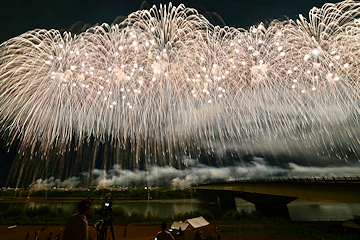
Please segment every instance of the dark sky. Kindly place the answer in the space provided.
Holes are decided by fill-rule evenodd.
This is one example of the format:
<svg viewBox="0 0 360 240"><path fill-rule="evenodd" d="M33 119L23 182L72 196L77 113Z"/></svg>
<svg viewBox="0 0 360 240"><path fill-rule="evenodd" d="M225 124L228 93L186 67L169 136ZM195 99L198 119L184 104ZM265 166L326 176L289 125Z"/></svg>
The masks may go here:
<svg viewBox="0 0 360 240"><path fill-rule="evenodd" d="M49 0L1 0L0 3L0 43L8 39L30 30L37 28L52 29L50 28L59 29L68 28L75 23L79 21L92 24L107 22L112 23L115 18L120 15L126 16L131 13L139 9L143 1L141 0L82 0L65 0L61 1ZM221 16L227 25L237 27L247 28L262 21L268 21L272 19L285 19L286 16L295 20L300 12L307 17L310 9L314 6L320 7L326 2L335 2L337 1L314 0L274 0L270 1L266 0L229 0L225 1L203 0L188 0L178 1L176 0L171 2L176 6L183 2L186 6L196 8L201 13L208 11L215 12ZM155 5L159 6L160 3L169 3L166 1L152 1L147 1L149 6Z"/></svg>

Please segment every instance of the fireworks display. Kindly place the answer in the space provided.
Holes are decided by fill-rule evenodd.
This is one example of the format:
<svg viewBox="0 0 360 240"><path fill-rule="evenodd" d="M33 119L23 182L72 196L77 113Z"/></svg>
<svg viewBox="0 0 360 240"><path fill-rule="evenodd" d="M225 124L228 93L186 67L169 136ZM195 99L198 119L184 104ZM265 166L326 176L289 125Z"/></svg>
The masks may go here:
<svg viewBox="0 0 360 240"><path fill-rule="evenodd" d="M260 24L247 30L214 26L194 9L187 8L182 5L175 7L170 4L132 13L120 24L95 26L78 35L54 30L35 29L2 43L0 47L0 119L2 136L9 146L18 143L20 155L49 159L51 154L62 155L66 152L78 149L90 142L107 143L116 152L128 150L127 159L135 169L146 163L182 167L182 156L197 157L204 149L210 155L216 154L216 148L225 148L229 143L251 153L252 146L260 144L264 146L280 139L284 140L283 150L291 152L294 145L300 148L313 148L321 155L335 154L341 160L359 153L360 143L358 137L360 106L360 67L360 3L353 1L345 1L335 4L326 4L321 8L314 8L310 11L308 20L300 15L297 20L273 21L267 25ZM125 164L114 157L113 163Z"/></svg>

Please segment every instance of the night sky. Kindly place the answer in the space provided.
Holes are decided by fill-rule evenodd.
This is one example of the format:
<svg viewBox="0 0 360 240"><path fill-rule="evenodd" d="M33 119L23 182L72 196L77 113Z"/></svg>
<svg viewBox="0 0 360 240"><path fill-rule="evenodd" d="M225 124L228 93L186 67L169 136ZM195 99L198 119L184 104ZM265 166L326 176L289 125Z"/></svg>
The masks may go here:
<svg viewBox="0 0 360 240"><path fill-rule="evenodd" d="M133 0L129 1L117 0L98 0L78 1L74 0L70 1L28 0L2 0L0 3L0 41L1 43L11 38L19 35L25 32L36 28L64 30L70 28L74 24L78 22L88 23L92 25L105 22L112 23L117 16L126 16L142 7L145 8L162 3L168 3L165 1L148 1L148 5L144 4L142 0ZM223 1L201 0L186 0L182 1L172 1L174 7L184 2L185 6L194 8L206 16L213 12L217 13L222 18L226 25L246 29L261 22L269 22L273 19L285 19L287 18L296 19L300 13L308 19L308 12L313 6L320 7L327 2L338 2L336 1L312 0L298 0L294 1L284 0L275 0L271 1L261 0L236 0ZM15 155L15 150L11 150L9 154L5 148L0 148L0 186L4 186L11 163ZM217 25L223 25L219 19L213 18L211 22ZM4 142L0 140L0 146Z"/></svg>
<svg viewBox="0 0 360 240"><path fill-rule="evenodd" d="M126 16L132 12L139 10L143 2L142 0L133 0L129 1L119 0L109 0L67 1L25 0L2 0L0 4L0 23L1 21L0 42L2 42L30 30L37 28L50 29L66 29L79 21L90 24L103 23L112 23L117 16L121 15ZM273 19L285 19L287 17L295 20L300 12L307 18L309 10L314 6L320 7L327 2L338 2L336 1L314 0L298 0L294 1L282 0L275 0L271 1L263 0L240 0L234 1L192 0L176 1L171 2L176 6L183 2L188 7L196 8L200 13L211 12L216 12L224 21L226 25L236 27L246 28L264 21L270 21ZM157 5L161 3L167 3L167 1L148 1L148 6ZM218 21L214 20L215 24L220 24Z"/></svg>

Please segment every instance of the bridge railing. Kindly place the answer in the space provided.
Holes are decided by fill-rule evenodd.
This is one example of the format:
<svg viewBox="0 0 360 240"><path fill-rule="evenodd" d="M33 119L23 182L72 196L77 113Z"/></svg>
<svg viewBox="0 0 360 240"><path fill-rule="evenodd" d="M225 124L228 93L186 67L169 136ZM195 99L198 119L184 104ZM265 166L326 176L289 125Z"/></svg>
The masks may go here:
<svg viewBox="0 0 360 240"><path fill-rule="evenodd" d="M233 182L306 182L327 183L352 183L359 182L360 184L360 177L356 175L357 176L349 176L337 177L331 176L333 177L326 177L322 176L320 177L316 176L312 177L279 177L265 178L247 179L243 179L235 181Z"/></svg>
<svg viewBox="0 0 360 240"><path fill-rule="evenodd" d="M279 177L263 178L241 179L233 181L229 181L225 183L262 183L277 182L300 183L307 183L305 182L312 183L359 183L360 185L360 178L357 174L356 176L352 176L334 177L335 176L329 177L320 176L308 177ZM221 182L213 183L214 182L208 184L220 184L225 182ZM203 183L206 184L208 183Z"/></svg>

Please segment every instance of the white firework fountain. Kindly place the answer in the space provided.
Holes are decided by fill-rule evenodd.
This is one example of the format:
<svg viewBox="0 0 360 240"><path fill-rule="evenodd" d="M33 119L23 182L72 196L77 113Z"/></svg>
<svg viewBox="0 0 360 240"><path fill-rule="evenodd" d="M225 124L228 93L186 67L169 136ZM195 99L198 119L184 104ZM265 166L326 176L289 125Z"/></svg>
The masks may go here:
<svg viewBox="0 0 360 240"><path fill-rule="evenodd" d="M297 154L305 149L314 149L318 155L334 156L345 162L351 155L357 159L360 147L359 133L360 95L359 83L360 69L360 3L353 1L346 1L334 4L326 4L321 8L314 8L310 11L308 21L300 15L298 20L273 21L267 26L260 24L248 30L214 26L194 9L173 5L155 7L130 14L121 24L95 26L78 35L54 30L35 29L0 44L0 118L2 138L11 146L18 147L18 155L12 169L12 176L21 176L16 185L23 185L46 175L57 175L61 178L66 178L78 172L89 172L99 164L104 170L116 164L129 169L145 169L154 164L161 166L170 165L180 169L186 167L183 161L184 156L199 159L204 154L216 159L216 165L223 165L221 154L229 148L238 154L257 152L271 153L275 151L273 147L278 142L283 143L276 149L291 154Z"/></svg>

